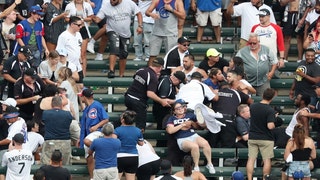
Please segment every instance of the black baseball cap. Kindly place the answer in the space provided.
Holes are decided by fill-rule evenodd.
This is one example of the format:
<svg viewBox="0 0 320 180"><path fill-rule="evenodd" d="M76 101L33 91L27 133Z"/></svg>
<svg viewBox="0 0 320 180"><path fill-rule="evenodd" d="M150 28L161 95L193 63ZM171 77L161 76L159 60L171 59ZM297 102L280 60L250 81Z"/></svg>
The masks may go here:
<svg viewBox="0 0 320 180"><path fill-rule="evenodd" d="M199 79L203 78L202 74L198 72L194 72L193 74L192 72L191 79L197 78L198 79Z"/></svg>
<svg viewBox="0 0 320 180"><path fill-rule="evenodd" d="M31 51L28 47L24 46L22 46L19 48L19 52L23 54L28 58L32 56L32 52Z"/></svg>
<svg viewBox="0 0 320 180"><path fill-rule="evenodd" d="M29 69L25 70L24 74L32 77L33 79L36 78L37 74L37 72L32 68L27 68Z"/></svg>
<svg viewBox="0 0 320 180"><path fill-rule="evenodd" d="M92 97L93 95L94 94L92 90L88 88L84 88L80 93L77 94L82 97L82 96L87 97Z"/></svg>
<svg viewBox="0 0 320 180"><path fill-rule="evenodd" d="M184 84L186 84L186 78L185 80L186 77L184 72L180 71L176 71L173 75L178 79Z"/></svg>
<svg viewBox="0 0 320 180"><path fill-rule="evenodd" d="M181 44L186 43L184 42L189 42L190 43L191 42L189 38L182 36L184 37L181 37L178 39L178 43Z"/></svg>

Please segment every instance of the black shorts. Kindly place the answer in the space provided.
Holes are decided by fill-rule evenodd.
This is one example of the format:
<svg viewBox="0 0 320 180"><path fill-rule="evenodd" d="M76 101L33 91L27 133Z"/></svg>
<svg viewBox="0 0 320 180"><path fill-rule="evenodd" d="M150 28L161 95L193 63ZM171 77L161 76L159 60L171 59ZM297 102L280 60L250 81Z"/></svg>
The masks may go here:
<svg viewBox="0 0 320 180"><path fill-rule="evenodd" d="M100 30L106 23L106 18L104 18L97 24L99 28Z"/></svg>
<svg viewBox="0 0 320 180"><path fill-rule="evenodd" d="M84 75L83 76L83 71L80 71L78 72L79 78L78 82L77 80L76 83L83 83Z"/></svg>
<svg viewBox="0 0 320 180"><path fill-rule="evenodd" d="M128 52L128 46L130 42L130 38L126 38L119 36L116 32L112 31L108 31L107 34L109 41L109 48L110 54L115 55L116 55L120 58L118 59L126 59L129 53Z"/></svg>
<svg viewBox="0 0 320 180"><path fill-rule="evenodd" d="M283 27L282 32L283 30L283 35L287 36L291 36L295 34L295 29L297 25L296 21L298 14L299 13L291 13L289 12L287 17L287 21L285 22L281 22L283 23L282 25ZM303 28L299 29L302 30L302 29Z"/></svg>
<svg viewBox="0 0 320 180"><path fill-rule="evenodd" d="M131 157L121 157L117 158L118 162L118 172L121 173L126 172L124 173L129 173L133 174L137 172L138 166L138 156L133 156Z"/></svg>
<svg viewBox="0 0 320 180"><path fill-rule="evenodd" d="M85 26L84 26L80 29L80 33L82 37L82 39L88 39L89 37L88 31L87 30Z"/></svg>

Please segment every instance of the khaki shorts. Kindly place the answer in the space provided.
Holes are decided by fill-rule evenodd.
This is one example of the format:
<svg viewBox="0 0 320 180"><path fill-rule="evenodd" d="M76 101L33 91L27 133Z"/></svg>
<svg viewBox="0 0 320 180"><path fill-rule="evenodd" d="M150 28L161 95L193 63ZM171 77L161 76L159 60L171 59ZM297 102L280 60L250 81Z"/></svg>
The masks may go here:
<svg viewBox="0 0 320 180"><path fill-rule="evenodd" d="M274 157L274 150L273 152L274 145L274 141L266 140L248 140L248 157L256 159L258 155L259 150L263 160L266 159L270 159Z"/></svg>
<svg viewBox="0 0 320 180"><path fill-rule="evenodd" d="M222 21L222 15L221 8L219 8L213 11L205 12L198 10L197 8L196 18L196 22L197 22L199 26L206 26L208 21L209 16L211 21L212 26L220 26Z"/></svg>
<svg viewBox="0 0 320 180"><path fill-rule="evenodd" d="M77 120L72 120L71 125L70 123L70 128L69 128L71 140L75 141L78 140L79 140L80 136L80 128L79 124Z"/></svg>
<svg viewBox="0 0 320 180"><path fill-rule="evenodd" d="M56 150L60 150L60 151L62 154L62 161L63 165L68 165L70 164L71 150L71 140L45 140L45 141L43 144L41 156L41 164L50 164L51 157L52 153Z"/></svg>
<svg viewBox="0 0 320 180"><path fill-rule="evenodd" d="M104 179L111 180L117 180L119 179L118 175L118 171L117 167L109 167L111 168L98 169L94 169L93 174L93 179L96 180L106 180Z"/></svg>

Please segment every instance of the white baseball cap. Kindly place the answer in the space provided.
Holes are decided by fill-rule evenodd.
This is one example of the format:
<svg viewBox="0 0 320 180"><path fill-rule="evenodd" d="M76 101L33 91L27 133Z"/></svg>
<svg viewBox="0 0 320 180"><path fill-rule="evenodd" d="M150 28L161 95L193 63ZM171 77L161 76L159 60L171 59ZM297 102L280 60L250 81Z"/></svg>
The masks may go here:
<svg viewBox="0 0 320 180"><path fill-rule="evenodd" d="M10 106L16 107L17 103L15 99L11 98L8 98L4 101L0 101L1 103L5 105Z"/></svg>

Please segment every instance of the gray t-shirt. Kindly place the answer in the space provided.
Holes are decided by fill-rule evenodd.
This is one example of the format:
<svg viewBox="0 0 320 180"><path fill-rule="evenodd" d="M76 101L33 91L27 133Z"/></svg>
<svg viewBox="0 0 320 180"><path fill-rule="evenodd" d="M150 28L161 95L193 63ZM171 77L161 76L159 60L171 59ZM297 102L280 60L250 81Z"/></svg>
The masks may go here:
<svg viewBox="0 0 320 180"><path fill-rule="evenodd" d="M97 14L97 18L98 16L102 20L105 16L107 20L107 32L113 31L117 33L122 37L126 38L130 38L131 36L130 26L131 22L131 17L137 14L141 11L140 10L136 4L131 0L124 0L119 4L115 6L110 5L110 0L103 0L101 8Z"/></svg>

